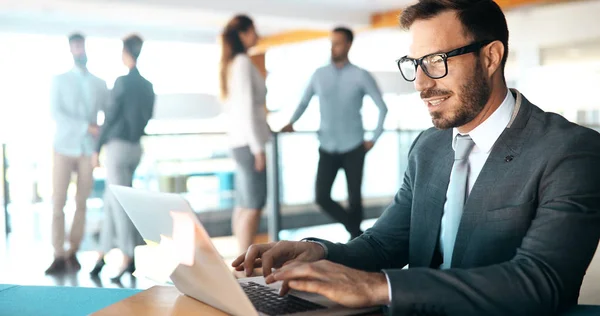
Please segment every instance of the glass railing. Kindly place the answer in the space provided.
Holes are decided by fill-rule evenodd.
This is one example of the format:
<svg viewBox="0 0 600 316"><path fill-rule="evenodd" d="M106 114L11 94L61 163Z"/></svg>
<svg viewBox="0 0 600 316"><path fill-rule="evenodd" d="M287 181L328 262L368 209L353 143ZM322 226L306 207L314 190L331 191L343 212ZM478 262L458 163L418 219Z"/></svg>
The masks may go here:
<svg viewBox="0 0 600 316"><path fill-rule="evenodd" d="M194 133L150 135L143 137L144 156L135 176L134 187L155 191L180 193L184 195L209 229L211 236L230 235L230 218L234 200L234 164L230 157L227 136L223 133ZM290 134L275 134L268 152L269 168L269 204L260 230L270 232L274 239L282 229L303 227L324 224L332 221L314 206L314 187L318 158L318 140L315 132L297 132ZM51 215L51 185L52 145L47 143L42 144L32 141L25 143L9 143L2 146L3 163L1 168L0 195L5 210L1 213L0 229L10 230L10 215L20 216L33 208ZM400 130L388 130L383 133L376 145L366 157L363 185L363 196L366 218L377 218L400 186L407 161L408 150L420 131ZM105 188L103 167L95 170L95 183L93 192L88 202L88 219L93 222L101 220L102 196ZM340 171L332 190L333 199L343 201L347 198L344 172ZM66 211L72 208L75 186L71 184ZM41 230L46 224L39 222ZM32 226L31 231L35 232L38 228ZM598 126L590 126L599 131Z"/></svg>
<svg viewBox="0 0 600 316"><path fill-rule="evenodd" d="M134 178L134 187L155 191L180 193L184 195L209 229L209 233L214 236L230 234L230 218L234 200L234 163L230 157L227 136L223 133L197 133L191 134L165 134L145 136L142 141L144 154ZM269 203L261 229L265 231L271 221L270 231L274 239L282 228L309 226L332 222L314 206L314 187L318 158L318 141L315 132L297 132L290 134L274 134L273 140L268 149L269 191ZM51 163L52 151L51 144L30 144L25 147L17 144L5 144L6 171L5 176L7 202L9 213L16 212L33 204L51 213ZM363 184L363 194L366 218L378 217L398 188L405 168L408 149L419 131L392 131L384 132L366 159ZM105 169L101 167L94 171L95 184L93 192L87 203L91 213L101 214L102 196L105 189ZM340 170L332 191L333 199L344 201L347 197L345 174ZM75 189L74 183L69 189L69 198L73 198Z"/></svg>

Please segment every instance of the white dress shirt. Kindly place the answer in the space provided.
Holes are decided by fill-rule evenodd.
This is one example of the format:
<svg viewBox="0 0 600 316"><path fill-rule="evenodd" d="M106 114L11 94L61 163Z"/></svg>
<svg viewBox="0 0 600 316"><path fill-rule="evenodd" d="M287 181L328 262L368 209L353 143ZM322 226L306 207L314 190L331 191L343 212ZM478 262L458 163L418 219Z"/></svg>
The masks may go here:
<svg viewBox="0 0 600 316"><path fill-rule="evenodd" d="M267 123L265 106L266 100L266 93L265 80L247 55L243 54L238 54L229 65L228 80L227 84L228 90L228 95L224 103L228 127L227 129L231 148L249 146L252 153L257 153L264 152L265 143L269 140L271 134Z"/></svg>
<svg viewBox="0 0 600 316"><path fill-rule="evenodd" d="M109 98L109 93L105 81L88 72L75 67L70 71L55 77L52 83L50 106L52 117L56 124L56 128L54 136L54 150L63 155L77 157L82 155L89 156L95 151L96 141L94 137L88 133L89 124L97 124L98 112L106 109Z"/></svg>

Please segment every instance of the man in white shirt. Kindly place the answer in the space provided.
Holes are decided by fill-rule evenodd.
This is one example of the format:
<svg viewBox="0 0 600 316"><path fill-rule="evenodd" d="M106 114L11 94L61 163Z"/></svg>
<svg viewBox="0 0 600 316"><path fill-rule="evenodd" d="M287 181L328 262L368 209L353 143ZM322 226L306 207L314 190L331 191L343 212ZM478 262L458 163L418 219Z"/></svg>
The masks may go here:
<svg viewBox="0 0 600 316"><path fill-rule="evenodd" d="M87 57L85 49L85 38L80 34L74 34L69 37L70 50L74 60L74 68L66 73L56 76L53 81L51 95L51 113L56 125L54 140L53 181L53 203L52 242L54 249L54 260L45 274L58 274L64 272L68 265L78 271L81 267L76 257L84 232L86 209L86 202L91 192L93 185L93 175L92 156L94 152L99 131L97 119L98 112L104 109L108 100L108 90L104 81L90 73L87 68ZM70 246L66 251L64 247L65 237L65 230L64 207L66 203L68 187L73 173L77 174L77 191L75 199L76 209L69 235Z"/></svg>

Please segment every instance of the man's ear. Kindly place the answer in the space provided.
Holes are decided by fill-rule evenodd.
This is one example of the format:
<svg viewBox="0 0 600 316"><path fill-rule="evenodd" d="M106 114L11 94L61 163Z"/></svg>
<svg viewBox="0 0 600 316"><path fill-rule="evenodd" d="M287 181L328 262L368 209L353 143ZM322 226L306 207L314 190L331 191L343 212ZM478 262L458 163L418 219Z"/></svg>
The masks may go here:
<svg viewBox="0 0 600 316"><path fill-rule="evenodd" d="M481 52L482 52L481 56L483 57L483 65L487 72L490 78L496 71L500 69L502 62L503 57L505 53L505 49L503 43L500 41L494 41L483 47Z"/></svg>

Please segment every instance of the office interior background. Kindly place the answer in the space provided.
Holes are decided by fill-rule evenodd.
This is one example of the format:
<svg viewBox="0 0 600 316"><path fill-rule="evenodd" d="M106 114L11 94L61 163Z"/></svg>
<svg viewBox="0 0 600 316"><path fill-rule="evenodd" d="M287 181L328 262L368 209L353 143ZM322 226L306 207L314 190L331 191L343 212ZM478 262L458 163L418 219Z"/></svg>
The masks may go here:
<svg viewBox="0 0 600 316"><path fill-rule="evenodd" d="M87 35L88 69L111 87L117 77L128 73L121 61L121 37L134 32L140 34L146 41L139 63L140 72L153 83L157 97L154 115L143 138L144 156L135 176L134 187L158 191L184 193L226 258L234 256L229 245L231 209L233 205L233 163L228 156L224 119L218 99L218 71L219 47L216 38L227 19L239 12L251 14L263 39L257 53L266 70L268 121L275 131L288 122L312 73L330 60L328 31L339 24L354 28L356 36L350 55L351 62L373 73L382 91L389 110L385 123L386 130L366 159L363 193L367 219L363 223L364 229L372 224L400 186L409 146L419 132L431 126L429 115L411 84L404 81L394 61L408 52L408 35L391 24L378 27L376 16L386 19L412 1L400 0L228 0L216 1L160 0L147 1L131 0L3 0L0 5L0 139L2 145L2 199L7 212L0 212L0 283L96 286L82 276L75 282L44 277L43 269L53 259L50 238L52 141L54 124L50 116L50 87L52 77L73 67L66 36L77 30ZM509 86L518 89L544 110L558 113L576 123L596 129L600 128L600 100L595 93L600 86L600 1L555 1L551 5L537 0L522 0L506 11L511 37L506 73ZM318 159L316 131L319 125L318 99L314 97L306 113L296 125L297 133L278 135L276 148L269 152L271 163L277 164L278 199L270 198L270 209L278 201L281 217L277 238L295 240L310 236L345 242L349 236L341 225L334 223L314 206L314 179ZM93 253L102 218L103 168L95 169L95 186L88 203L87 220L82 275L86 275L95 260ZM595 259L582 289L581 301L600 305L600 259ZM378 112L370 98L366 96L363 117L366 130L375 128ZM346 196L345 177L341 171L333 187L333 199L344 200ZM266 210L260 232L267 235L271 212ZM75 210L71 192L66 211L68 220ZM130 286L143 287L151 283L142 281Z"/></svg>

